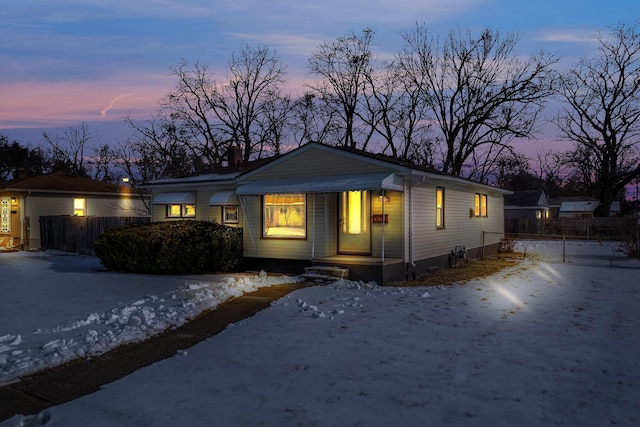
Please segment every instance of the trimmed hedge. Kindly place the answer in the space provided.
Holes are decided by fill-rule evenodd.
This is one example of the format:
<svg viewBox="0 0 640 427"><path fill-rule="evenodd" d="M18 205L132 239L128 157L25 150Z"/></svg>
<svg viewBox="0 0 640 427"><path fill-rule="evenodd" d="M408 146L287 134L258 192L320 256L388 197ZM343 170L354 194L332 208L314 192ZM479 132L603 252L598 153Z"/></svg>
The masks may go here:
<svg viewBox="0 0 640 427"><path fill-rule="evenodd" d="M242 229L230 227L207 221L176 221L131 225L107 230L95 240L95 253L105 267L109 270L148 274L195 274L234 271L242 260Z"/></svg>

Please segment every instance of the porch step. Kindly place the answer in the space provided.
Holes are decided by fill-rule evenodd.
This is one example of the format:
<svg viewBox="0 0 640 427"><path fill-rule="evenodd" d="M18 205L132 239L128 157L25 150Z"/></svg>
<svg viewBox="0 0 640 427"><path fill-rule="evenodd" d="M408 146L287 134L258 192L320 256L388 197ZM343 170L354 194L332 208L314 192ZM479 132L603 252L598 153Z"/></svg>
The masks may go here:
<svg viewBox="0 0 640 427"><path fill-rule="evenodd" d="M349 273L349 269L333 266L313 266L309 267L305 267L305 272L300 276L306 279L315 280L338 280L342 278L348 279Z"/></svg>

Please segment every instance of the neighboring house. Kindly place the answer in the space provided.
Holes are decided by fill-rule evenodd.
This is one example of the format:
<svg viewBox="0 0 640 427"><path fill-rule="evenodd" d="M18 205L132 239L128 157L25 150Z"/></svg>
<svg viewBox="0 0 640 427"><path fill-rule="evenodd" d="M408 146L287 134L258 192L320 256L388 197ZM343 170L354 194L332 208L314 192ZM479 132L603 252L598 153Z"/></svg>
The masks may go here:
<svg viewBox="0 0 640 427"><path fill-rule="evenodd" d="M153 221L190 218L237 224L243 228L245 265L258 268L301 271L307 265L333 266L348 269L350 278L356 280L372 280L383 283L421 276L434 269L448 266L453 248L464 248L472 256L478 256L483 250L496 251L503 236L504 210L503 196L510 192L382 156L354 150L310 143L283 155L269 160L260 165L250 164L245 171L232 171L233 167L213 174L179 179L153 181L144 186L152 191Z"/></svg>
<svg viewBox="0 0 640 427"><path fill-rule="evenodd" d="M521 218L530 219L546 219L550 217L550 210L549 203L545 191L541 189L534 190L518 191L504 196L505 214L505 219Z"/></svg>
<svg viewBox="0 0 640 427"><path fill-rule="evenodd" d="M579 200L574 199L562 200L559 207L558 214L558 218L593 218L593 214L595 210L599 205L599 201L596 199L583 198ZM621 207L619 201L613 201L610 207L610 212L609 216L616 216L621 214Z"/></svg>
<svg viewBox="0 0 640 427"><path fill-rule="evenodd" d="M57 172L50 174L24 177L0 183L0 249L20 248L33 249L40 249L40 224L39 220L41 216L71 215L80 216L148 216L148 193L143 193L128 186L112 184L62 172Z"/></svg>

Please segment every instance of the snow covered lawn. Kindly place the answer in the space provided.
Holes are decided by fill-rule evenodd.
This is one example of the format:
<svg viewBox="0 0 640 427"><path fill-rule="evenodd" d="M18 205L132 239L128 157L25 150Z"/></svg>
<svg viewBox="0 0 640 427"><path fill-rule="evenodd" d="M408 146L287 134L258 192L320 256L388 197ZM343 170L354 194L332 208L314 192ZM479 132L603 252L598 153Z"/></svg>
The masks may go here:
<svg viewBox="0 0 640 427"><path fill-rule="evenodd" d="M593 242L567 243L567 263L562 263L562 245L556 242L520 242L530 257L516 266L489 277L460 285L412 288L381 287L370 283L343 281L334 284L301 289L274 303L271 307L176 356L140 370L88 396L51 408L38 417L15 417L0 424L5 427L40 421L52 426L82 425L103 426L177 426L390 426L539 426L543 425L624 426L640 425L640 366L638 362L640 334L640 263L617 252L614 244ZM18 335L28 342L35 335L7 329L4 346L12 346ZM58 319L49 323L46 309L38 313L41 331L49 331L61 324ZM50 297L48 305L67 304L60 291L47 295L46 290L35 299ZM186 289L174 292L168 282L161 298L173 301L173 292L191 293ZM134 308L138 297L120 299L120 306ZM13 315L24 319L31 311L13 308ZM51 274L51 278L40 276L41 286L34 286L33 293L59 273ZM96 313L108 313L108 302L103 300ZM84 341L77 330L65 339ZM0 256L0 272L4 274L8 263ZM149 284L141 283L144 292L149 292Z"/></svg>
<svg viewBox="0 0 640 427"><path fill-rule="evenodd" d="M46 368L59 365L79 357L101 354L120 345L144 339L170 328L179 326L203 311L214 307L228 299L274 284L296 282L299 278L282 276L210 275L186 276L159 276L124 274L106 272L97 258L62 253L55 251L25 252L0 253L0 279L0 385L10 383L18 377Z"/></svg>

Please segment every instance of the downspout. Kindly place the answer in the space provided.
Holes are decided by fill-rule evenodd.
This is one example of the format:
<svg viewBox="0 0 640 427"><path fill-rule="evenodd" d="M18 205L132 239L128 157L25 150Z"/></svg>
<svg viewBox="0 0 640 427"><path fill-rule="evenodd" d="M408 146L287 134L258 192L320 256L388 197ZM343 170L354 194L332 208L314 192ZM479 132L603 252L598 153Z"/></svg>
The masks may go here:
<svg viewBox="0 0 640 427"><path fill-rule="evenodd" d="M383 188L381 192L382 194L382 225L381 246L382 244L381 253L381 260L383 265L384 265L385 257L385 193Z"/></svg>
<svg viewBox="0 0 640 427"><path fill-rule="evenodd" d="M315 257L315 241L316 237L315 226L315 194L311 194L312 200L312 245L311 259L312 261Z"/></svg>

